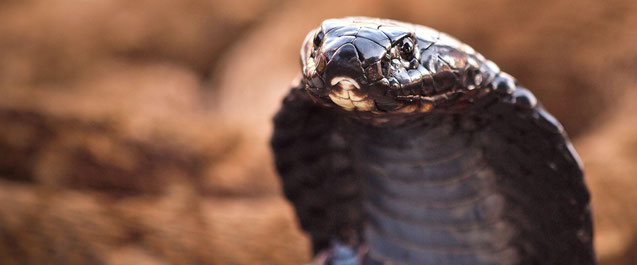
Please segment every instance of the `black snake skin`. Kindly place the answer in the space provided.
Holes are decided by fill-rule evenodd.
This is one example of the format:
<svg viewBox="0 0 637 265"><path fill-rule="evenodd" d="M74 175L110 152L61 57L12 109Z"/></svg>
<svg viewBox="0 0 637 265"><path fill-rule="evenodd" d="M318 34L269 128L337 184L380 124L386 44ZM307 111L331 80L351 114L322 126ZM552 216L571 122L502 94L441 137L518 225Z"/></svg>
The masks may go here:
<svg viewBox="0 0 637 265"><path fill-rule="evenodd" d="M301 50L303 76L285 98L281 109L274 119L275 127L271 142L286 197L292 202L302 227L311 237L315 254L326 264L341 265L370 264L595 264L589 195L584 182L580 162L561 125L541 107L532 94L494 64L472 49L449 36L426 27L389 20L356 17L327 20L318 28L309 33Z"/></svg>

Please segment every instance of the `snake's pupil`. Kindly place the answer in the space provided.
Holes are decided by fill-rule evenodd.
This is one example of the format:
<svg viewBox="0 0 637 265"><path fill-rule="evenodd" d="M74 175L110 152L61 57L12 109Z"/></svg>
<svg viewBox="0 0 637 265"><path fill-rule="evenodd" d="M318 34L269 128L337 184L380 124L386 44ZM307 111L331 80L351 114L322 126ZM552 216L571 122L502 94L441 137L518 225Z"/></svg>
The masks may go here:
<svg viewBox="0 0 637 265"><path fill-rule="evenodd" d="M401 54L403 58L408 60L412 58L414 48L414 44L411 39L407 38L403 39L403 40L400 48Z"/></svg>
<svg viewBox="0 0 637 265"><path fill-rule="evenodd" d="M405 53L408 53L412 51L413 47L411 43L407 41L403 43L402 51Z"/></svg>
<svg viewBox="0 0 637 265"><path fill-rule="evenodd" d="M315 47L319 47L322 42L324 37L324 33L322 31L318 31L314 38L313 42Z"/></svg>

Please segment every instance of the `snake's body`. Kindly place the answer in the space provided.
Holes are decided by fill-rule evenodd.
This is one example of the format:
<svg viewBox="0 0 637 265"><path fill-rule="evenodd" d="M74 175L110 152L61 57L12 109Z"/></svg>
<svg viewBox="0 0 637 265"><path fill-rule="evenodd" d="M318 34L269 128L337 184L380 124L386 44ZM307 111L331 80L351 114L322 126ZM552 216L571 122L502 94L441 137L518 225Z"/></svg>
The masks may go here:
<svg viewBox="0 0 637 265"><path fill-rule="evenodd" d="M303 229L310 233L315 253L326 256L326 263L335 265L374 264L595 264L589 198L578 159L559 123L538 104L532 94L469 47L429 28L387 20L363 18L324 21L322 27L310 33L302 50L304 71L302 81L290 91L276 117L272 146L286 196L293 203ZM414 55L404 54L406 41L414 45Z"/></svg>

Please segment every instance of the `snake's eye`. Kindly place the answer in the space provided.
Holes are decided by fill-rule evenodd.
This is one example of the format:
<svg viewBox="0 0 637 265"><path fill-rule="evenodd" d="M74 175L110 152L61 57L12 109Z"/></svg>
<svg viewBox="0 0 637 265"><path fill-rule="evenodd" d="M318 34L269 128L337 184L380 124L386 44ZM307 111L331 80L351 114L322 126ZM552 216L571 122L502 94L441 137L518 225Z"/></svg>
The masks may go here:
<svg viewBox="0 0 637 265"><path fill-rule="evenodd" d="M413 55L414 47L415 45L413 40L411 38L407 37L400 42L399 46L401 57L406 60L410 60L413 58L414 54Z"/></svg>
<svg viewBox="0 0 637 265"><path fill-rule="evenodd" d="M319 30L316 34L313 40L313 43L315 48L319 47L323 40L324 36L324 34L322 30Z"/></svg>

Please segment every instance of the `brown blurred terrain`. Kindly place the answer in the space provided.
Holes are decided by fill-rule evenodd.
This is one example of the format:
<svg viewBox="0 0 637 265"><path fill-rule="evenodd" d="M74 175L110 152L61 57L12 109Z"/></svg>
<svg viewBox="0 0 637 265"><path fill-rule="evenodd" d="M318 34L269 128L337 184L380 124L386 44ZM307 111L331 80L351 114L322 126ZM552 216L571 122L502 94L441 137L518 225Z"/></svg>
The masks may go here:
<svg viewBox="0 0 637 265"><path fill-rule="evenodd" d="M298 50L306 33L326 18L353 15L381 16L427 25L456 36L490 58L536 93L545 106L564 123L585 163L595 211L596 245L601 264L637 264L637 115L637 2L628 0L600 1L521 1L499 0L469 1L296 1L274 0L225 1L112 0L80 1L0 1L0 264L302 264L309 259L309 243L298 228L290 205L282 198L267 144L271 118L292 79L299 73Z"/></svg>

